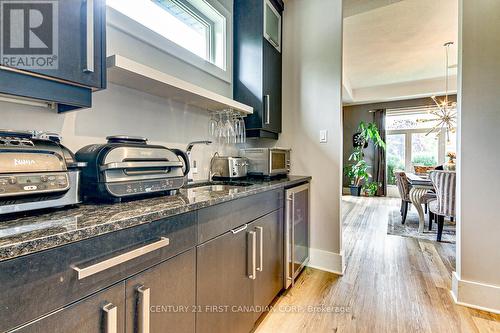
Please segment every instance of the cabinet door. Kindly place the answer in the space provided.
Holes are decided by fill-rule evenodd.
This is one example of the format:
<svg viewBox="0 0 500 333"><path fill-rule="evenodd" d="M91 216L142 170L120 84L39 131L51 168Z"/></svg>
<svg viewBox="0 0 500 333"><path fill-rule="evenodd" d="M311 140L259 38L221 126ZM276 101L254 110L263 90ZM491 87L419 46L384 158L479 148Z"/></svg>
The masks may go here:
<svg viewBox="0 0 500 333"><path fill-rule="evenodd" d="M196 302L195 297L196 282L195 269L195 249L192 249L129 279L126 282L126 332L156 332L195 333L195 314L193 310Z"/></svg>
<svg viewBox="0 0 500 333"><path fill-rule="evenodd" d="M105 0L61 0L56 2L56 10L51 11L55 16L52 24L57 24L57 29L54 29L52 47L56 49L57 61L55 68L25 69L29 71L91 87L103 88L105 84L105 41Z"/></svg>
<svg viewBox="0 0 500 333"><path fill-rule="evenodd" d="M255 230L257 235L257 273L254 288L254 303L257 307L256 308L268 306L278 294L281 290L283 286L283 212L284 210L280 209L261 218L252 223L252 230ZM261 315L261 311L255 314L255 320Z"/></svg>
<svg viewBox="0 0 500 333"><path fill-rule="evenodd" d="M277 50L266 40L264 40L263 51L263 71L264 69L263 78L264 106L263 109L263 129L277 133L281 133L282 127L282 62L281 53Z"/></svg>
<svg viewBox="0 0 500 333"><path fill-rule="evenodd" d="M78 302L52 314L11 332L22 333L39 333L43 332L58 333L117 333L124 332L125 314L125 287L124 283L120 283L114 286Z"/></svg>
<svg viewBox="0 0 500 333"><path fill-rule="evenodd" d="M197 299L199 307L196 322L197 332L246 333L250 332L254 323L254 314L247 309L253 306L253 288L254 270L256 262L256 231L249 231L250 227L245 225L218 237L202 245L197 248Z"/></svg>

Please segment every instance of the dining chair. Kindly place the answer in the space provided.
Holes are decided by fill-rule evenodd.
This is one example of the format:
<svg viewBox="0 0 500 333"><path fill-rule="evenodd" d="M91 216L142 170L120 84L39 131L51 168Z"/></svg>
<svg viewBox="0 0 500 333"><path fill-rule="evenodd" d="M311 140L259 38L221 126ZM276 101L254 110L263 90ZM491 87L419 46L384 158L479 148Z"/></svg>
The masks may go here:
<svg viewBox="0 0 500 333"><path fill-rule="evenodd" d="M411 202L409 194L410 190L409 182L405 172L401 171L395 171L394 173L398 190L401 198L401 207L400 211L402 218L402 224L405 224L406 219L409 206Z"/></svg>
<svg viewBox="0 0 500 333"><path fill-rule="evenodd" d="M437 198L429 203L429 210L434 216L438 224L437 241L441 242L444 223L444 218L448 217L452 219L455 218L456 196L456 172L436 170L431 172L429 176L434 186ZM429 219L432 226L432 218Z"/></svg>

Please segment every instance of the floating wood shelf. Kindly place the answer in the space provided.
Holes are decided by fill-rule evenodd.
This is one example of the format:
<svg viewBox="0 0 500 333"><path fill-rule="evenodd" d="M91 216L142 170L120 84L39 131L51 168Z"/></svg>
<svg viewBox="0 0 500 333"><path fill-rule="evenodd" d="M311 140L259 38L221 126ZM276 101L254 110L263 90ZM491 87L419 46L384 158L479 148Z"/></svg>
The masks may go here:
<svg viewBox="0 0 500 333"><path fill-rule="evenodd" d="M175 100L189 105L194 106L211 111L219 111L227 109L231 109L245 115L253 114L253 108L247 105L240 103L229 98L215 93L162 72L119 55L112 55L107 58L108 76L108 81L120 85L158 96Z"/></svg>

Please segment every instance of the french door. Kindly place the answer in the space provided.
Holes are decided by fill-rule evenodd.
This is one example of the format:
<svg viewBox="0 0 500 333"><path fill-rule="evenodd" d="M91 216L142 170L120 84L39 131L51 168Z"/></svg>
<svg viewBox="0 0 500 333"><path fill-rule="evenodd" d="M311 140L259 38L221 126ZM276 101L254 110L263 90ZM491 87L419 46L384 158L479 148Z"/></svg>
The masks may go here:
<svg viewBox="0 0 500 333"><path fill-rule="evenodd" d="M403 130L389 130L386 137L387 145L387 185L395 185L394 171L414 172L414 166L418 165L427 166L435 166L443 164L445 160L445 156L447 148L445 134L441 133L437 135L434 133L427 135L428 129L407 129Z"/></svg>

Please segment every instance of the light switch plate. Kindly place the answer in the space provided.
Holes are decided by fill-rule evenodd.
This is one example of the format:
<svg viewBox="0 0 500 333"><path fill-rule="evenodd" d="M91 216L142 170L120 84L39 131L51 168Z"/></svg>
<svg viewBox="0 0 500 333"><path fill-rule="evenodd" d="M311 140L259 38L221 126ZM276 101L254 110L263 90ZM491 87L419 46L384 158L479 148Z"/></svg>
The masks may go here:
<svg viewBox="0 0 500 333"><path fill-rule="evenodd" d="M320 130L320 143L327 143L328 141L328 130Z"/></svg>

